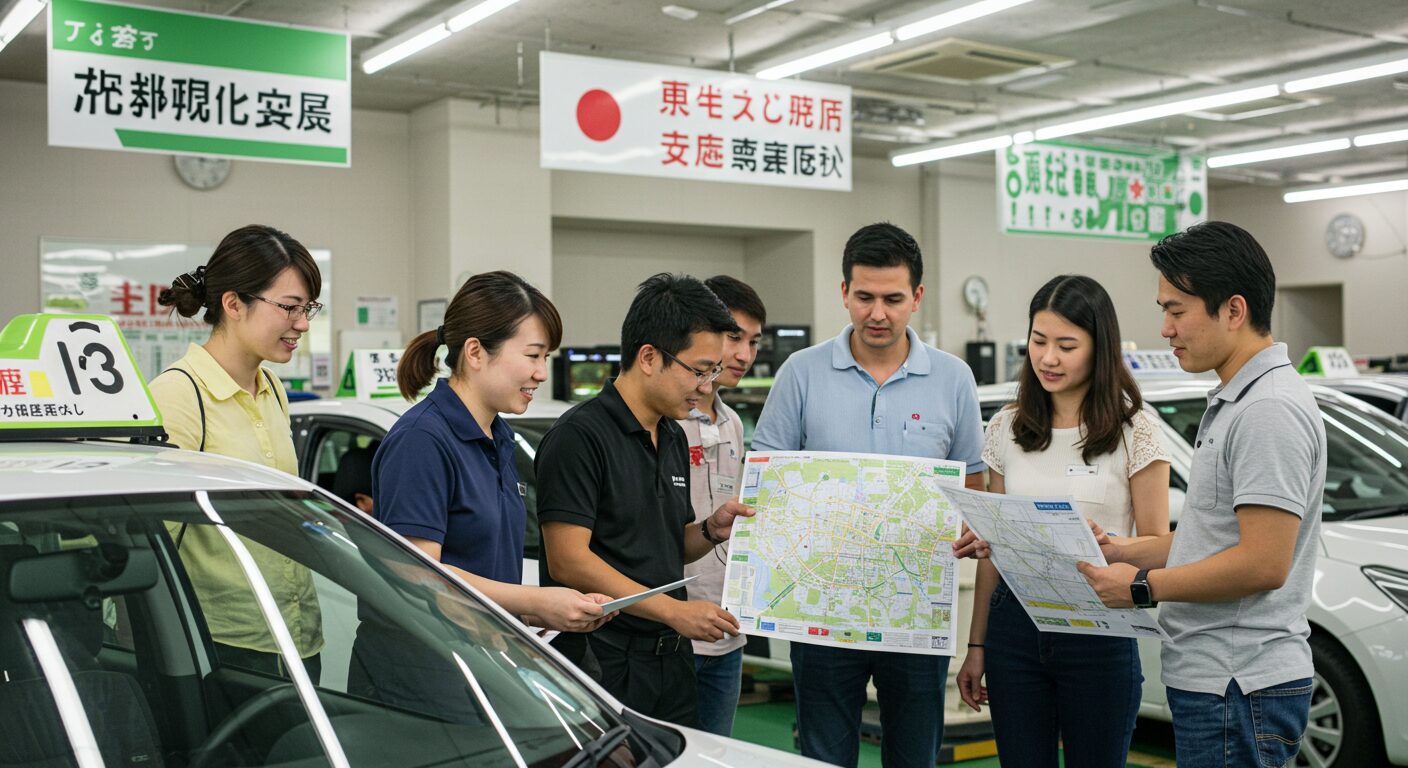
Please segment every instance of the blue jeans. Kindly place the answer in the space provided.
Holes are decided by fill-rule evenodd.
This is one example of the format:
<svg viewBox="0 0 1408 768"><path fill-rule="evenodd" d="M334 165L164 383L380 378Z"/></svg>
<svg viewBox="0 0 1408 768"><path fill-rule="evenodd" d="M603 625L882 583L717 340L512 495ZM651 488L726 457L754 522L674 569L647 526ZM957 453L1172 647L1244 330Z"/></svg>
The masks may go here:
<svg viewBox="0 0 1408 768"><path fill-rule="evenodd" d="M942 737L944 693L950 657L849 649L794 642L790 647L802 755L847 768L855 768L858 762L860 717L867 698L867 683L873 677L880 707L882 763L885 768L933 768Z"/></svg>
<svg viewBox="0 0 1408 768"><path fill-rule="evenodd" d="M698 694L699 726L701 730L726 737L730 736L740 696L743 647L719 656L693 655Z"/></svg>
<svg viewBox="0 0 1408 768"><path fill-rule="evenodd" d="M1120 768L1124 767L1140 703L1142 676L1136 640L1040 631L1005 584L999 583L992 597L985 641L985 672L998 755L1003 766L1054 768L1058 765L1058 743L1064 745L1065 765L1069 768Z"/></svg>
<svg viewBox="0 0 1408 768"><path fill-rule="evenodd" d="M1230 681L1224 695L1191 692L1168 687L1167 697L1174 724L1176 760L1180 768L1225 768L1247 766L1274 768L1293 764L1307 725L1313 680L1306 678L1273 686L1245 694L1235 680Z"/></svg>

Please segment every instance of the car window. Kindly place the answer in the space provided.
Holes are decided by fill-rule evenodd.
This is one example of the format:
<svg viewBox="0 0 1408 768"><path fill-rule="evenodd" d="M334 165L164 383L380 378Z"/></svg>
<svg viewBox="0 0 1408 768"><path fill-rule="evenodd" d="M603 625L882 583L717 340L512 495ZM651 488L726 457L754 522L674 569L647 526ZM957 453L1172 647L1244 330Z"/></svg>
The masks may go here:
<svg viewBox="0 0 1408 768"><path fill-rule="evenodd" d="M1319 397L1317 401L1324 421L1327 440L1327 474L1322 513L1324 520L1335 520L1357 515L1401 512L1408 508L1408 475L1402 471L1408 463L1408 427L1374 409L1328 397ZM1195 443L1199 425L1206 407L1206 398L1158 402L1155 407L1161 417L1191 445Z"/></svg>
<svg viewBox="0 0 1408 768"><path fill-rule="evenodd" d="M74 754L95 742L107 765L165 761L206 766L340 764L333 753L342 752L351 766L405 764L461 766L556 766L624 721L513 625L411 550L364 519L314 492L247 491L15 502L0 505L0 672L9 683L0 686L0 742L19 765ZM257 620L298 667L268 675L225 664L212 647L206 626L238 597L261 606ZM273 602L270 578L250 554L262 550L312 573L323 644L316 652L319 669L296 659L286 608ZM244 576L244 585L227 594L201 594L191 588L172 530L207 530L228 545L211 556ZM663 748L648 726L631 718L636 730L621 748L640 764ZM114 661L103 644L125 633L133 653Z"/></svg>
<svg viewBox="0 0 1408 768"><path fill-rule="evenodd" d="M366 432L342 427L324 427L315 432L312 444L316 459L314 464L316 475L312 480L321 487L331 489L343 456L351 449L374 447L380 438Z"/></svg>
<svg viewBox="0 0 1408 768"><path fill-rule="evenodd" d="M537 486L534 465L537 450L545 435L555 422L553 418L514 418L509 423L515 433L516 448L515 460L520 479L525 485L524 500L527 514L526 518L524 542L524 559L540 559L541 537L537 512Z"/></svg>

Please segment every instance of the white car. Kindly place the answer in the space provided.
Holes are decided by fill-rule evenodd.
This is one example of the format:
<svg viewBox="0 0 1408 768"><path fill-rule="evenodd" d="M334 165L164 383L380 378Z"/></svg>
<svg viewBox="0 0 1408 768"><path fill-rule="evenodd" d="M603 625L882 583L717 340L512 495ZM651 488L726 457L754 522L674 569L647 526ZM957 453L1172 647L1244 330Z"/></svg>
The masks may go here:
<svg viewBox="0 0 1408 768"><path fill-rule="evenodd" d="M1402 421L1408 422L1408 375L1400 374L1369 374L1350 377L1306 377L1311 381L1350 395L1367 403Z"/></svg>
<svg viewBox="0 0 1408 768"><path fill-rule="evenodd" d="M1324 418L1328 444L1328 468L1322 516L1321 550L1314 579L1313 601L1308 613L1316 669L1309 727L1296 765L1352 767L1408 762L1408 553L1408 437L1408 427L1365 403L1314 382L1311 387ZM1207 392L1218 382L1188 379L1144 380L1139 383L1147 405L1159 414L1171 456L1170 515L1175 524L1182 504L1192 457L1191 446L1207 404ZM1160 643L1141 639L1140 654L1145 679L1140 714L1167 721L1171 719L1160 677ZM980 387L980 399L985 419L1015 397L1015 384Z"/></svg>
<svg viewBox="0 0 1408 768"><path fill-rule="evenodd" d="M0 370L19 370L0 398L0 762L6 765L361 766L414 765L581 768L620 765L696 768L822 765L801 757L652 720L627 709L513 618L399 536L312 483L255 463L126 439L159 432L159 419L111 320L94 317L71 323L67 347L50 343L57 323L27 315L25 328L0 331ZM299 663L286 606L275 603L264 568L286 574L311 573L323 641L316 665ZM280 675L266 673L217 652L209 622L232 606L248 606L237 619L268 631L281 653ZM194 529L208 530L217 550L200 555L240 586L214 596L192 587L180 542ZM69 370L56 366L76 349L85 356Z"/></svg>

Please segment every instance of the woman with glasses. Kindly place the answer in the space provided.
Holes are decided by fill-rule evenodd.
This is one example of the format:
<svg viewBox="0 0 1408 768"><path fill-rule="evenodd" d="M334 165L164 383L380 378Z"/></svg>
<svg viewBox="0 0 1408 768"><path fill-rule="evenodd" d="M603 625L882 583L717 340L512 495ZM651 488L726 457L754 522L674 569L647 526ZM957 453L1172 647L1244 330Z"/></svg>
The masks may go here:
<svg viewBox="0 0 1408 768"><path fill-rule="evenodd" d="M321 290L321 273L306 248L287 234L268 226L250 225L227 234L205 265L182 275L158 295L158 303L188 318L200 314L212 332L204 344L190 344L186 354L149 384L171 442L180 448L221 454L259 463L297 475L286 394L280 381L263 363L289 361L321 305L315 301ZM269 674L287 676L285 664L233 552L214 526L170 525L169 529L200 602L220 662ZM323 644L320 609L309 569L250 540L243 541L274 597L309 676L316 682L320 672L319 654Z"/></svg>

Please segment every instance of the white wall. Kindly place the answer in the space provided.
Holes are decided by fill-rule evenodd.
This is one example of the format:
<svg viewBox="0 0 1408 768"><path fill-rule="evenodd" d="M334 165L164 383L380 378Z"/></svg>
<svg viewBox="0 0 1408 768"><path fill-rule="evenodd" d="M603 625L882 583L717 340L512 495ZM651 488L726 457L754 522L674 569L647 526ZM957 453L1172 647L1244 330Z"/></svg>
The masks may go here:
<svg viewBox="0 0 1408 768"><path fill-rule="evenodd" d="M414 329L414 302L409 302L412 250L409 119L407 115L356 110L353 114L353 167L340 169L236 160L227 183L212 191L196 192L180 182L167 155L48 147L45 85L0 80L0 261L6 269L0 284L0 318L37 310L40 289L39 244L41 236L213 243L238 226L259 222L283 229L310 248L327 248L333 253L334 332L351 328L355 324L354 297L360 293L395 294L402 298L403 333Z"/></svg>
<svg viewBox="0 0 1408 768"><path fill-rule="evenodd" d="M1344 344L1353 354L1384 354L1408 352L1408 234L1408 193L1393 193L1290 205L1282 202L1280 190L1256 187L1220 189L1211 200L1215 216L1246 228L1265 247L1276 271L1278 287L1313 285L1343 285ZM1333 257L1324 244L1324 231L1331 219L1339 213L1351 213L1363 220L1367 237L1360 255L1344 261Z"/></svg>
<svg viewBox="0 0 1408 768"><path fill-rule="evenodd" d="M960 295L962 283L970 274L984 277L992 294L988 311L988 338L998 341L1000 358L1007 341L1026 337L1029 300L1049 278L1066 273L1085 274L1099 281L1111 295L1119 317L1122 337L1145 347L1167 347L1159 335L1160 314L1155 304L1157 273L1148 260L1150 243L1132 243L1052 237L1006 235L999 232L996 208L995 170L992 163L950 163L941 164L938 174L938 249L927 254L936 274L925 279L929 289L924 302L939 315L940 348L961 354L964 342L975 337L976 322Z"/></svg>
<svg viewBox="0 0 1408 768"><path fill-rule="evenodd" d="M619 344L621 324L638 284L652 275L662 272L690 274L703 279L721 273L745 279L745 247L743 238L712 235L574 228L558 225L552 232L552 284L560 287L554 300L564 322L564 343L579 345Z"/></svg>

